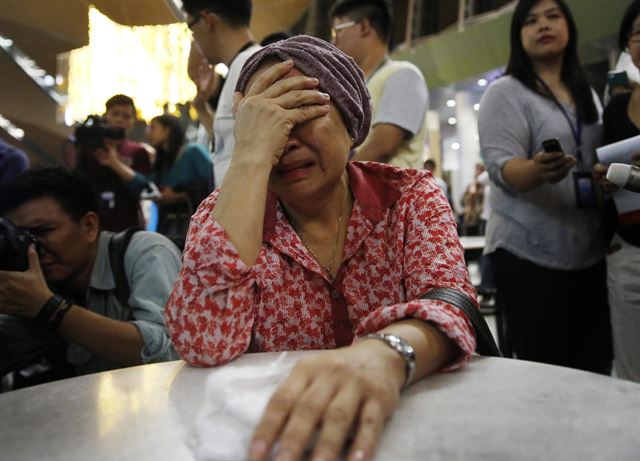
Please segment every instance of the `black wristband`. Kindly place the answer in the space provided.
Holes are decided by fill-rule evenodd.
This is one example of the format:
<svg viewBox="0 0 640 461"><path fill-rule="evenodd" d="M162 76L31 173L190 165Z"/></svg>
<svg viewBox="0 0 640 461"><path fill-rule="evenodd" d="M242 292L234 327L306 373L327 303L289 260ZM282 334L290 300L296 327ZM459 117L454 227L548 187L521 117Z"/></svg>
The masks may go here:
<svg viewBox="0 0 640 461"><path fill-rule="evenodd" d="M64 300L61 296L55 294L49 298L38 312L35 317L36 320L44 322L50 322L52 314L53 314Z"/></svg>
<svg viewBox="0 0 640 461"><path fill-rule="evenodd" d="M51 328L57 332L64 317L69 310L73 305L64 299L62 303L59 307L55 313L54 319L51 322Z"/></svg>

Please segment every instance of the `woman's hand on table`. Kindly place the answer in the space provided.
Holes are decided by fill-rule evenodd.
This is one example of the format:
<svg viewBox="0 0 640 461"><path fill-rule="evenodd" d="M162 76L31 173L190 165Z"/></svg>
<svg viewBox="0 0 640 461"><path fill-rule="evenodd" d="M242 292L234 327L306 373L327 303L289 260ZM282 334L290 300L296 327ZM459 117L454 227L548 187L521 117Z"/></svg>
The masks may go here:
<svg viewBox="0 0 640 461"><path fill-rule="evenodd" d="M284 151L291 131L297 125L327 114L329 110L329 95L317 90L318 79L299 75L283 79L282 78L293 69L293 62L285 61L273 65L257 75L245 95L237 91L234 96L234 110L236 114L235 131L235 148L233 160L248 160L255 164L262 164L267 160L272 167L277 164Z"/></svg>
<svg viewBox="0 0 640 461"><path fill-rule="evenodd" d="M280 443L274 457L279 461L294 461L302 458L317 430L318 434L310 460L334 460L339 458L345 447L349 444L348 460L367 460L372 458L386 421L391 415L399 401L401 388L405 379L404 362L399 354L380 341L366 340L345 348L322 352L300 361L287 379L281 384L272 397L256 430L249 451L249 460L260 461L268 459L274 443Z"/></svg>

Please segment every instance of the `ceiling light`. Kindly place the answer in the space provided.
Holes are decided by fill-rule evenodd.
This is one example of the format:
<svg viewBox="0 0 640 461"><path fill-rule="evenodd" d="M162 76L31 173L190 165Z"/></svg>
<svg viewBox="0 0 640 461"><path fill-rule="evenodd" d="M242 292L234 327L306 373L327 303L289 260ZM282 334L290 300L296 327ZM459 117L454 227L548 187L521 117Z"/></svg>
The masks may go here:
<svg viewBox="0 0 640 461"><path fill-rule="evenodd" d="M457 123L457 119L454 117L450 117L448 120L449 125L455 125Z"/></svg>
<svg viewBox="0 0 640 461"><path fill-rule="evenodd" d="M451 108L455 107L456 105L456 101L452 99L448 99L450 100L447 100L446 105Z"/></svg>
<svg viewBox="0 0 640 461"><path fill-rule="evenodd" d="M477 103L473 105L473 109L476 111L479 111L480 107L480 104Z"/></svg>
<svg viewBox="0 0 640 461"><path fill-rule="evenodd" d="M478 86L483 87L485 87L488 83L488 81L486 79L482 78L477 81Z"/></svg>
<svg viewBox="0 0 640 461"><path fill-rule="evenodd" d="M0 128L4 129L9 135L18 140L22 140L25 134L24 130L14 125L11 121L4 117L5 116L0 115Z"/></svg>
<svg viewBox="0 0 640 461"><path fill-rule="evenodd" d="M460 150L461 146L458 142L453 142L451 145L451 149L455 151Z"/></svg>

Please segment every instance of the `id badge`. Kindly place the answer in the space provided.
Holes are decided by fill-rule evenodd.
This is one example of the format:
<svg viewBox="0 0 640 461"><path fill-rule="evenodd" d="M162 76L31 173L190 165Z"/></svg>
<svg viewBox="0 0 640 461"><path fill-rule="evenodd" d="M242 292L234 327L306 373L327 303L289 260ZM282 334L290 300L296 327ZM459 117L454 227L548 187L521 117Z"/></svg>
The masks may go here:
<svg viewBox="0 0 640 461"><path fill-rule="evenodd" d="M597 203L596 199L595 186L593 178L590 173L582 171L573 172L573 177L576 200L576 206L579 208L595 208Z"/></svg>

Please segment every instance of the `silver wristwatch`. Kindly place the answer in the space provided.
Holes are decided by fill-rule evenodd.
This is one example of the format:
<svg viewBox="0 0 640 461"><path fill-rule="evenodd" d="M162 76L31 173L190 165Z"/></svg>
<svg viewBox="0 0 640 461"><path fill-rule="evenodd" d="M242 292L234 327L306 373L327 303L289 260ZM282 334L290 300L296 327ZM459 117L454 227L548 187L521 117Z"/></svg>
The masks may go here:
<svg viewBox="0 0 640 461"><path fill-rule="evenodd" d="M373 333L365 336L363 339L378 339L383 341L390 347L400 354L405 363L405 380L401 390L405 390L411 383L416 367L416 361L414 348L406 341L400 337L394 334L382 333Z"/></svg>

